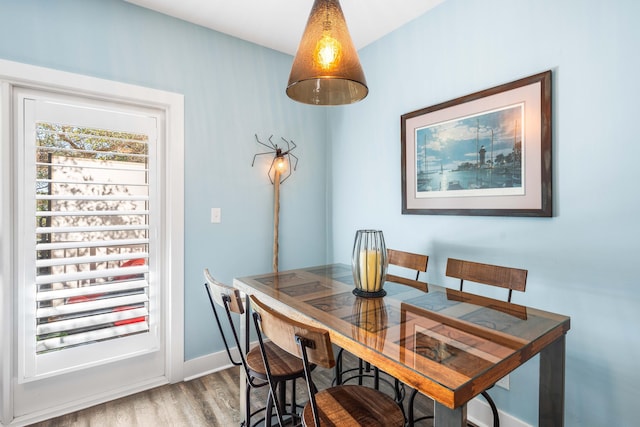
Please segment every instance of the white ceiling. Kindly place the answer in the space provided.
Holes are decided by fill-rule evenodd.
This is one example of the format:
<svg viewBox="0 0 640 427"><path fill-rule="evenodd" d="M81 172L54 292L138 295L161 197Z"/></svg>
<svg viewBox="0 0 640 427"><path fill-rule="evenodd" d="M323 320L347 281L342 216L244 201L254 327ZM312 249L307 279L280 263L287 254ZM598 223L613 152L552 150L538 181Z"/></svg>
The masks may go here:
<svg viewBox="0 0 640 427"><path fill-rule="evenodd" d="M228 34L275 50L294 55L296 51L314 0L126 0L127 2ZM446 0L341 0L341 6L356 49L360 49L423 14Z"/></svg>

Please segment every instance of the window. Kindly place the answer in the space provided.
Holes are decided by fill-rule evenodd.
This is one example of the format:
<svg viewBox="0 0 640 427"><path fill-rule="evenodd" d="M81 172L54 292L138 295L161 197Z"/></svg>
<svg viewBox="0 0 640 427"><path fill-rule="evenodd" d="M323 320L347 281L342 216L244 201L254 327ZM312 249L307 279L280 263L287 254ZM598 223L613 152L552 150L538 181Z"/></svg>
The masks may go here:
<svg viewBox="0 0 640 427"><path fill-rule="evenodd" d="M161 221L158 172L159 158L157 143L158 113L137 108L111 107L65 97L19 91L16 101L24 113L21 203L21 233L25 238L20 243L24 275L18 286L21 293L20 378L25 381L159 350L159 326L163 316L160 304L160 291L157 287L158 241Z"/></svg>
<svg viewBox="0 0 640 427"><path fill-rule="evenodd" d="M86 406L183 379L184 331L184 96L174 93L13 62L0 59L0 241L0 311L3 329L0 339L0 423L29 424L65 410ZM91 316L81 316L85 325L62 332L69 324L50 322L59 315L43 316L44 309L65 307ZM107 205L117 208L112 215L66 215L72 209L91 208L91 202L105 214ZM96 312L110 298L104 314L110 319L107 323ZM95 191L104 199L99 201L81 200ZM101 234L102 244L80 246L77 241L98 241ZM71 164L78 168L68 181L61 171L72 172ZM38 348L38 336L52 340ZM101 326L95 329L87 320L92 317ZM73 244L75 248L43 246ZM125 206L136 213L127 217ZM101 162L109 167L102 169L94 166ZM117 200L106 200L110 191ZM112 337L98 336L113 331ZM38 314L48 321L38 322ZM118 239L110 246L104 243Z"/></svg>
<svg viewBox="0 0 640 427"><path fill-rule="evenodd" d="M36 353L40 354L89 343L149 331L148 304L149 186L147 177L149 173L148 136L144 135L40 122L36 126L36 214Z"/></svg>

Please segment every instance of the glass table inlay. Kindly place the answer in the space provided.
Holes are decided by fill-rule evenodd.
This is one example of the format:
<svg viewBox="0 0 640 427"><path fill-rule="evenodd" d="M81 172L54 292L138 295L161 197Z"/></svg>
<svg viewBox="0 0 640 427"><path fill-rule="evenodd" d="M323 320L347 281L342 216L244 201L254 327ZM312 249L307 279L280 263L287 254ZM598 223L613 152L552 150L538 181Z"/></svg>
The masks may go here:
<svg viewBox="0 0 640 427"><path fill-rule="evenodd" d="M565 316L429 284L427 292L394 283L385 283L386 296L379 298L364 298L355 296L352 292L354 286L350 267L341 263L235 279L234 285L248 294L252 294L298 319L329 330L333 342L423 392L449 408L459 407L527 360L564 336L570 326L570 319Z"/></svg>

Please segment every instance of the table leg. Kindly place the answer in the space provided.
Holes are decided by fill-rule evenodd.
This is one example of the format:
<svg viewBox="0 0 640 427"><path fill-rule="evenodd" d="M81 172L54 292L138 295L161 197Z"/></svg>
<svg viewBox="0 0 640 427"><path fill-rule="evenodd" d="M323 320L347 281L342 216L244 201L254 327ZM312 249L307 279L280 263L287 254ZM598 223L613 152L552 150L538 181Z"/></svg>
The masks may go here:
<svg viewBox="0 0 640 427"><path fill-rule="evenodd" d="M540 352L539 395L539 425L546 426L562 427L564 424L564 396L565 374L565 336L564 334L559 338Z"/></svg>
<svg viewBox="0 0 640 427"><path fill-rule="evenodd" d="M466 404L461 407L455 409L451 409L435 401L434 402L434 427L466 427L467 423L467 409Z"/></svg>

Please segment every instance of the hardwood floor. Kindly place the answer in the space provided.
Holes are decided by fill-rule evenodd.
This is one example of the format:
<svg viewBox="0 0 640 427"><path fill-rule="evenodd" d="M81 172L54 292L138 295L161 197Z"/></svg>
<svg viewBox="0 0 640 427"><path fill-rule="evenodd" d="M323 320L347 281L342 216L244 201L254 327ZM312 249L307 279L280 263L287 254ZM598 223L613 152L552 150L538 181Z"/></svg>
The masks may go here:
<svg viewBox="0 0 640 427"><path fill-rule="evenodd" d="M241 417L239 410L239 368L231 368L185 382L163 386L76 412L31 425L37 427L143 427L170 426L174 427L219 426L224 427L239 426ZM333 378L333 371L317 368L313 374L318 388L324 388L330 385ZM423 395L416 399L417 416L432 412L433 403ZM266 397L266 388L255 390L252 394L252 405L256 409L264 404ZM299 403L306 399L306 385L300 380L296 391ZM348 354L343 362L349 366L354 360ZM427 420L418 424L422 426L432 426L432 420ZM382 385L381 390L391 393L391 388Z"/></svg>

